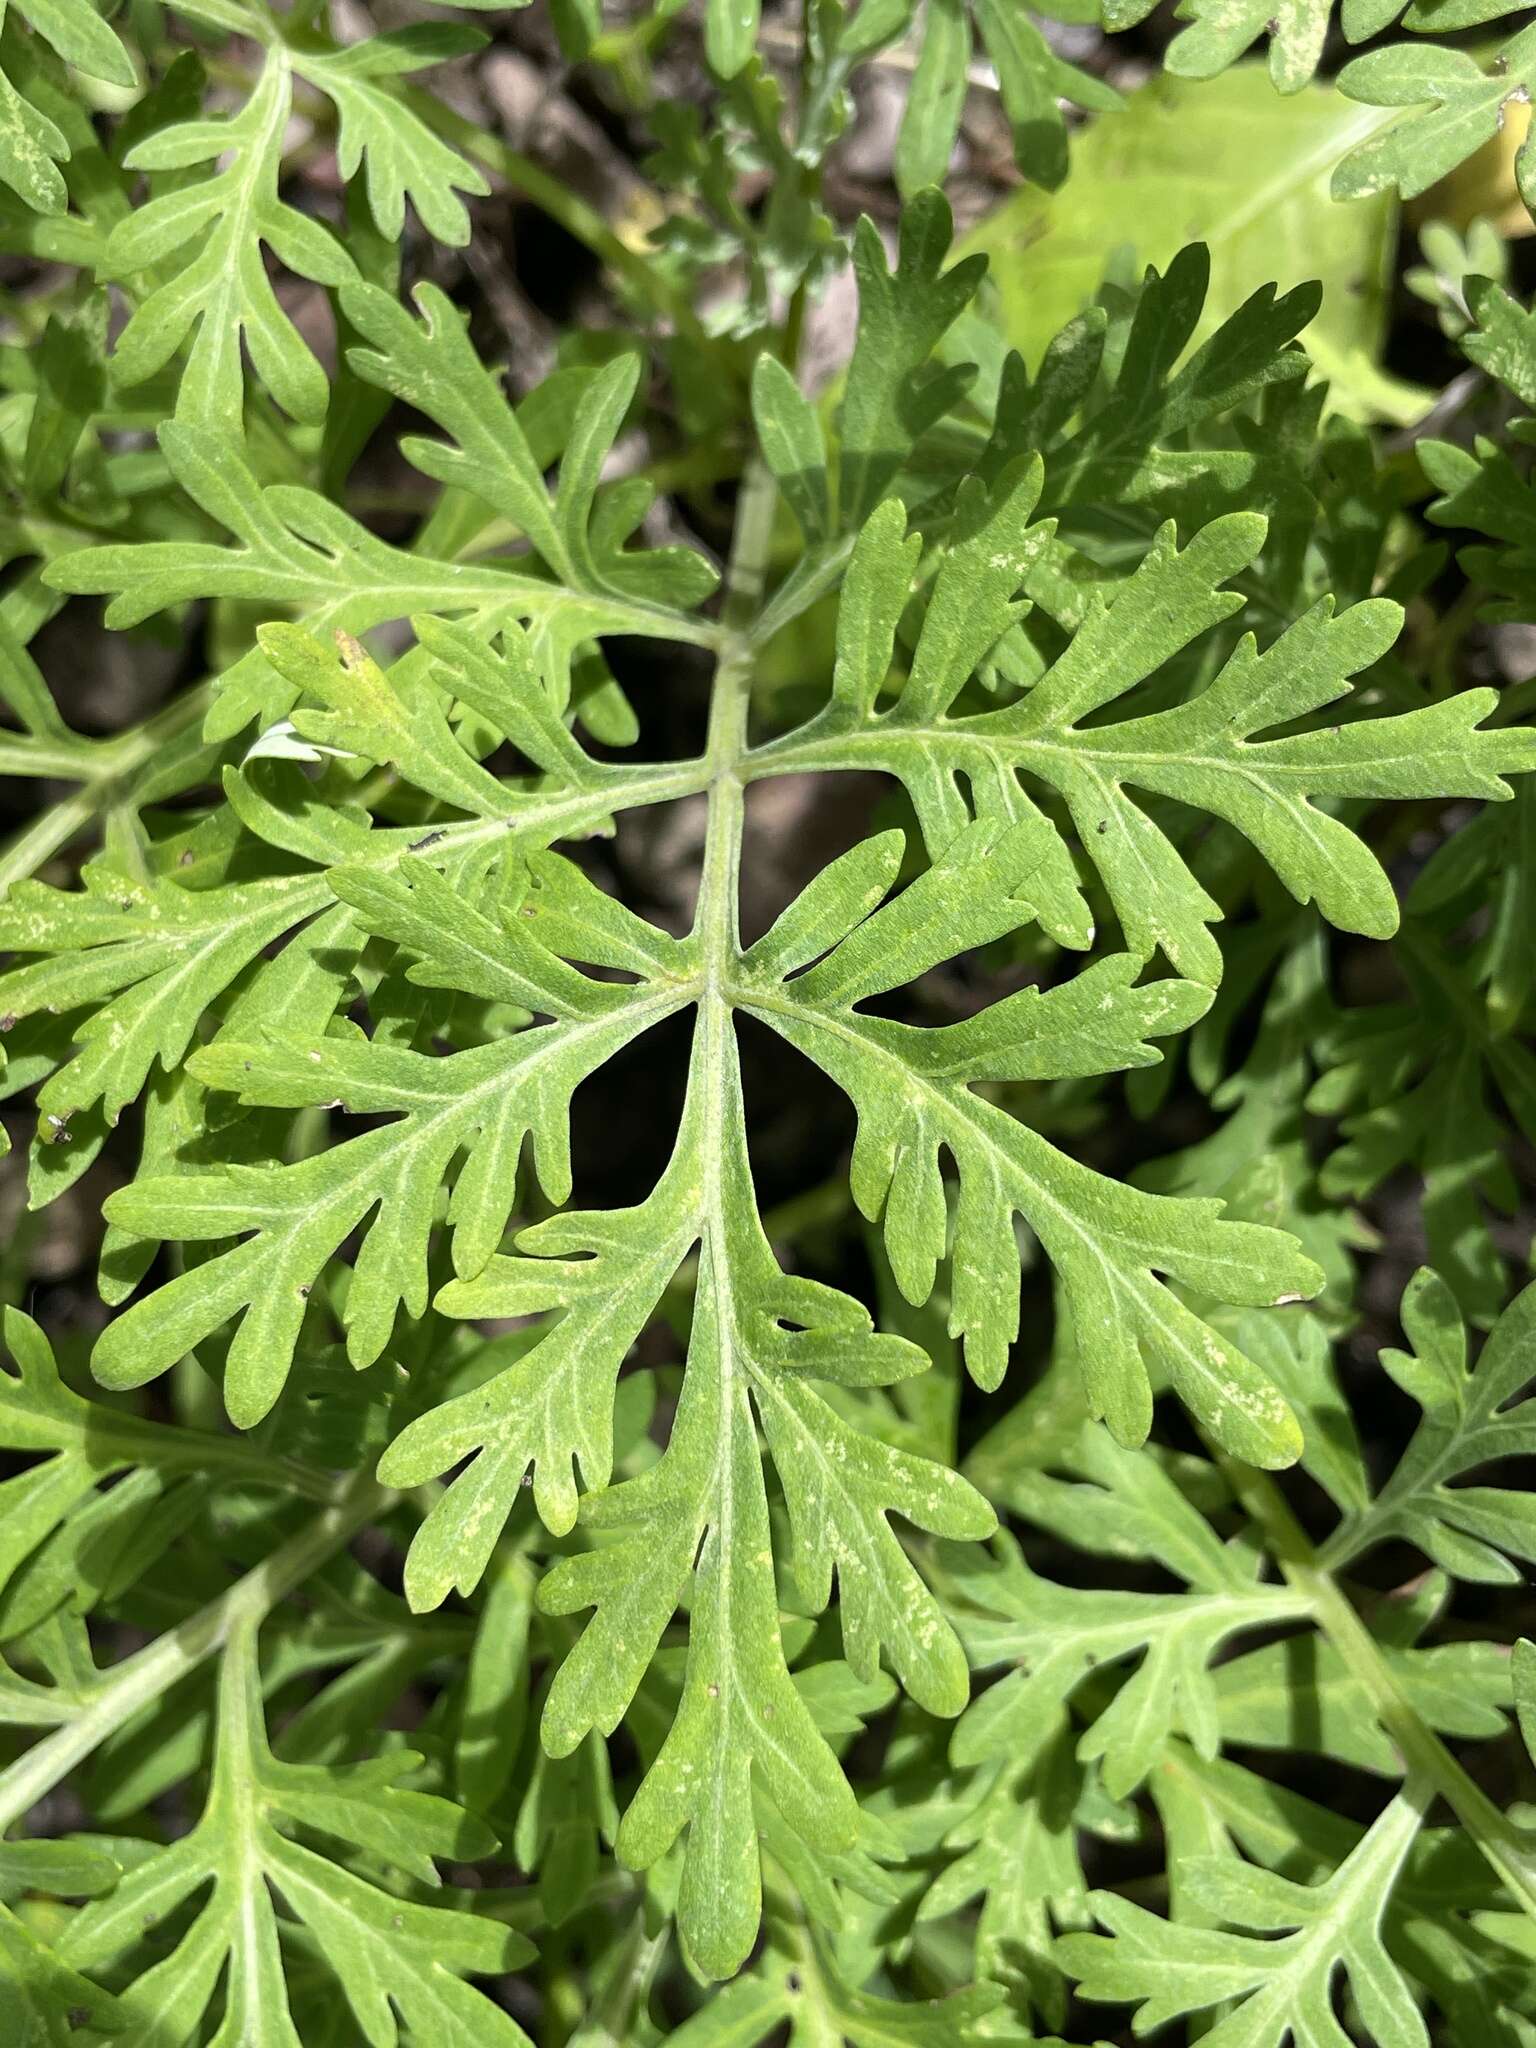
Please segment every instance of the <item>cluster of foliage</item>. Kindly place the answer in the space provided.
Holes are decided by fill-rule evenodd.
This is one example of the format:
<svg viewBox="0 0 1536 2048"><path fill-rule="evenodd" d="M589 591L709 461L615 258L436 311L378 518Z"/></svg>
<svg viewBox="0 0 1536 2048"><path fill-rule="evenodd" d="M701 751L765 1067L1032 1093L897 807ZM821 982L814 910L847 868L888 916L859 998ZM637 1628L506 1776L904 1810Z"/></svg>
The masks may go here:
<svg viewBox="0 0 1536 2048"><path fill-rule="evenodd" d="M1393 444L1333 405L1301 338L1319 307L1306 285L1214 308L1205 249L1104 285L1031 362L1008 350L941 194L979 37L1029 181L1068 176L1067 101L1111 119L1119 97L1001 0L816 0L785 79L751 0L604 18L598 0L552 0L561 50L643 103L657 55L695 35L713 98L646 107L668 220L643 252L434 87L484 42L485 0L368 35L322 0L13 0L0 27L0 247L14 267L0 357L0 765L52 797L0 851L3 1093L35 1106L28 1203L105 1199L94 1327L31 1320L26 1225L6 1255L0 1511L0 2039L14 2043L742 2048L1085 2042L1165 2024L1214 2048L1528 2048L1536 2039L1536 1828L1520 1803L1536 1742L1536 1649L1526 1642L1536 1290L1520 1292L1522 1167L1536 1138L1534 686L1462 687L1476 635L1536 618L1536 317L1443 231L1415 288L1443 305L1486 431ZM1366 109L1333 191L1413 196L1456 167L1536 83L1536 29L1493 0L1343 0L1341 92ZM431 271L496 182L540 204L608 267L625 324L577 336L520 399ZM758 932L742 922L755 791L838 772L884 793ZM847 242L822 189L860 72L897 52L910 62L895 247L864 220ZM1266 36L1277 91L1309 88L1336 11L1320 1L1185 0L1169 71L1208 80ZM104 646L183 676L147 722L82 734L57 707L48 648L104 598ZM743 1052L782 1090L850 1104L851 1154L759 1199ZM654 1177L573 1166L572 1104L641 1086L669 1119ZM625 887L609 849L662 805L695 821L695 889L683 920ZM1356 1358L1383 1189L1427 1249L1399 1307L1403 1346ZM795 370L809 301L851 260L857 329L834 390L808 396ZM385 438L423 484L380 513L359 474ZM666 705L709 683L697 746L656 745ZM1351 1405L1417 1414L1383 1470ZM1056 0L1059 21L1134 29L1143 1ZM334 152L333 218L298 174L318 145ZM1131 1140L1181 1091L1181 1149ZM1313 1758L1356 1787L1325 1806L1299 1788ZM1391 970L1344 977L1367 940Z"/></svg>

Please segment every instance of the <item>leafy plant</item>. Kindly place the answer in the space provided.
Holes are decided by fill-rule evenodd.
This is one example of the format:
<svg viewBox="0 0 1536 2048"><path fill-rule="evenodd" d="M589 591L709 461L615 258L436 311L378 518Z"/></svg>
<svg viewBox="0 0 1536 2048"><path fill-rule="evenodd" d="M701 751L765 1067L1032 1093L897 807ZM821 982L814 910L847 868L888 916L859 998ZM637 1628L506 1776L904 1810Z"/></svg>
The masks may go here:
<svg viewBox="0 0 1536 2048"><path fill-rule="evenodd" d="M166 9L20 0L0 21L0 470L0 752L15 829L0 855L0 1044L9 1117L0 1441L0 2009L7 2041L183 2044L1080 2044L1165 2026L1211 2044L1526 2042L1536 2027L1533 1671L1530 1211L1532 703L1507 631L1529 618L1536 323L1494 226L1425 230L1420 351L1458 346L1470 367L1439 397L1382 359L1395 206L1461 164L1520 95L1531 43L1377 46L1320 86L1334 10L1192 6L1165 51L1146 10L827 0L796 26L742 3L380 19L318 1L176 0ZM486 111L518 50L579 85L640 197L612 217ZM981 48L1026 192L956 243L947 182ZM881 179L893 232L849 213L842 147L883 75L907 82ZM538 250L508 258L514 198L582 250L592 297L537 304ZM1478 30L1505 8L1344 7L1344 40ZM1208 213L1121 216L1127 164ZM1167 66L1134 93L1101 29ZM1243 224L1272 201L1314 269ZM1268 32L1271 63L1207 85Z"/></svg>

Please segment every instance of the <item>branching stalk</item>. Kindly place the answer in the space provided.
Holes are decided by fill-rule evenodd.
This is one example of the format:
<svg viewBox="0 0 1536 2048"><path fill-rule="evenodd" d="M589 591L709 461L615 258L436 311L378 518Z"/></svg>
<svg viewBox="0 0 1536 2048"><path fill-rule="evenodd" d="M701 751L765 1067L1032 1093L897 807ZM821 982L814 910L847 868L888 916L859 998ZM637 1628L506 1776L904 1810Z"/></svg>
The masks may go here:
<svg viewBox="0 0 1536 2048"><path fill-rule="evenodd" d="M1420 1715L1338 1581L1318 1563L1317 1554L1274 1480L1223 1457L1220 1461L1237 1496L1264 1535L1288 1583L1309 1598L1317 1622L1400 1751L1408 1777L1420 1779L1442 1796L1526 1913L1536 1919L1536 1845L1493 1804Z"/></svg>

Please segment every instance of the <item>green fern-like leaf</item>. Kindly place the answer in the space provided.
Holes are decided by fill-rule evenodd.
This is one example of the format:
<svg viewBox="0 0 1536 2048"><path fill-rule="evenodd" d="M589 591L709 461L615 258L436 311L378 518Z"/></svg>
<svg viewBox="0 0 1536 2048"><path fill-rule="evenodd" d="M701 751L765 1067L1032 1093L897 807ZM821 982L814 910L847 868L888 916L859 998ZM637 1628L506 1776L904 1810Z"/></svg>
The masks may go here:
<svg viewBox="0 0 1536 2048"><path fill-rule="evenodd" d="M1379 1494L1347 1521L1329 1545L1329 1555L1342 1562L1393 1536L1413 1543L1445 1571L1473 1582L1510 1583L1520 1577L1515 1558L1529 1558L1536 1540L1524 1493L1513 1487L1450 1483L1498 1460L1529 1455L1533 1425L1518 1397L1536 1375L1536 1295L1528 1288L1506 1310L1469 1371L1465 1327L1453 1296L1436 1274L1423 1269L1411 1282L1402 1304L1402 1321L1413 1350L1383 1352L1382 1365L1423 1410L1423 1421Z"/></svg>
<svg viewBox="0 0 1536 2048"><path fill-rule="evenodd" d="M1507 40L1487 70L1470 52L1413 44L1396 45L1353 59L1339 76L1340 91L1369 105L1423 109L1352 151L1333 174L1333 196L1347 200L1394 186L1405 199L1413 198L1453 171L1468 156L1497 133L1510 99L1529 95L1536 70L1536 31L1526 26ZM1518 153L1514 172L1523 199L1536 213L1536 149L1527 141Z"/></svg>
<svg viewBox="0 0 1536 2048"><path fill-rule="evenodd" d="M190 1834L147 1860L73 1920L60 1953L75 1968L94 1969L141 1944L145 1932L187 1900L207 1895L190 1926L171 1952L138 1977L125 2010L125 2038L179 2045L197 2039L217 1985L223 1984L223 2015L213 2039L229 2044L272 2043L294 2048L301 2038L290 2015L275 1892L312 1937L365 2037L387 2045L399 2040L398 2013L416 2036L454 2043L526 2043L527 2037L507 2014L464 1982L465 1974L493 1974L528 1958L533 1950L515 1934L456 1910L418 1902L306 1844L304 1833L351 1845L362 1861L430 1888L439 1882L433 1858L483 1856L495 1837L447 1801L397 1784L417 1761L408 1751L347 1769L281 1762L267 1744L253 1635L242 1630L223 1657L213 1772L204 1812Z"/></svg>
<svg viewBox="0 0 1536 2048"><path fill-rule="evenodd" d="M1536 1872L1509 1721L1533 1737L1532 1657L1451 1585L1510 1586L1536 1550L1507 1460L1526 1454L1527 1296L1506 1309L1536 1092L1530 1056L1531 697L1515 655L1465 601L1519 619L1536 550L1522 449L1536 385L1521 305L1447 261L1434 308L1473 364L1413 448L1345 420L1313 370L1319 287L1233 280L1242 231L1142 269L1143 192L1051 340L985 293L940 192L972 85L995 94L1023 175L1052 188L1069 173L1065 100L1119 132L1101 53L992 0L817 6L796 32L745 0L617 13L560 0L531 35L324 4L13 0L0 22L0 762L15 830L0 851L0 1097L38 1119L0 1243L0 1288L58 1330L8 1310L0 1418L0 2038L242 2044L560 2042L944 2046L1095 2033L1084 2007L1121 2005L1219 2043L1521 2044L1532 2013ZM1306 84L1328 34L1419 37L1344 67L1357 139L1339 189L1414 192L1485 137L1532 67L1518 22L1504 72L1425 37L1502 17L1495 0L1185 4L1167 68L1208 77L1267 36L1274 83ZM595 149L660 148L611 184L557 172L503 90L551 35ZM892 238L840 212L879 93L910 70ZM1444 1273L1409 1288L1401 1354L1359 1341L1383 1223ZM1284 236L1327 165L1220 179ZM574 245L585 332L555 319L542 267ZM1424 537L1417 461L1441 494L1428 517L1484 536L1457 564ZM859 312L832 363L842 313L813 306L848 258ZM1375 1398L1382 1370L1422 1409L1414 1433ZM1470 1369L1460 1316L1492 1333Z"/></svg>
<svg viewBox="0 0 1536 2048"><path fill-rule="evenodd" d="M987 494L972 493L964 539L952 545L935 585L910 669L888 708L881 704L896 623L907 602L913 556L900 547L903 516L894 501L866 531L848 573L859 637L846 633L830 706L773 750L779 765L882 767L906 784L932 846L942 847L969 816L1028 820L1050 865L1042 914L1061 943L1085 945L1091 937L1064 849L1051 854L1052 829L1022 783L1025 775L1059 794L1098 868L1130 943L1144 957L1160 947L1180 971L1213 982L1221 955L1204 927L1220 913L1165 835L1124 793L1127 784L1218 815L1247 835L1293 893L1344 927L1386 937L1398 922L1393 891L1373 855L1317 799L1444 793L1445 784L1495 798L1506 791L1500 773L1530 760L1526 734L1475 731L1495 700L1473 692L1418 712L1332 725L1265 740L1252 737L1311 714L1345 694L1349 677L1385 654L1399 630L1400 614L1386 601L1368 601L1336 619L1324 603L1262 652L1245 640L1206 690L1186 703L1115 724L1085 722L1242 604L1220 586L1255 558L1264 541L1264 521L1242 513L1211 524L1181 551L1165 529L1134 576L1086 615L1069 651L1014 706L956 715L956 701L980 657L1021 614L1013 595L1047 536L1030 524L1040 478L1027 464Z"/></svg>
<svg viewBox="0 0 1536 2048"><path fill-rule="evenodd" d="M1380 1919L1422 1819L1411 1799L1395 1801L1344 1863L1320 1885L1302 1885L1237 1859L1203 1859L1184 1865L1180 1876L1188 1897L1217 1919L1260 1934L1169 1922L1124 1899L1095 1894L1093 1908L1109 1934L1065 1934L1057 1946L1064 1965L1090 2001L1139 2002L1136 2024L1142 2030L1231 1998L1241 2002L1204 2037L1222 2048L1278 2048L1286 2039L1332 2042L1342 2037L1332 2005L1335 1973L1346 1972L1361 2017L1384 2048L1424 2048L1430 2038L1413 1995L1381 1941Z"/></svg>
<svg viewBox="0 0 1536 2048"><path fill-rule="evenodd" d="M1428 438L1420 448L1420 462L1441 494L1428 510L1438 524L1482 532L1489 542L1463 549L1461 559L1476 581L1492 594L1487 616L1508 622L1531 617L1531 570L1536 557L1536 492L1514 453L1494 440L1479 437L1471 450ZM1531 438L1536 407L1536 316L1492 281L1474 278L1467 285L1467 303L1475 324L1460 343L1471 362L1504 387L1519 410L1509 430L1517 443Z"/></svg>

